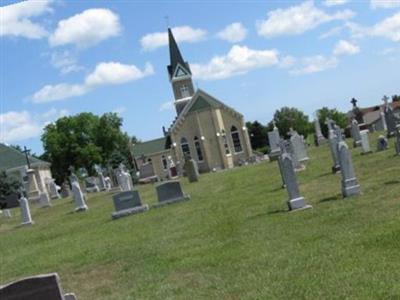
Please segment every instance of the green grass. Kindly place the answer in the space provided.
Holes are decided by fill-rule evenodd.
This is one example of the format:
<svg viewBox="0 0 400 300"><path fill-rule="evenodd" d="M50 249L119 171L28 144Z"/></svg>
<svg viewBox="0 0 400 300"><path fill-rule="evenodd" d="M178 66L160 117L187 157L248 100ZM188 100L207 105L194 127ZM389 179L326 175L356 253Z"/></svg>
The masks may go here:
<svg viewBox="0 0 400 300"><path fill-rule="evenodd" d="M32 227L16 227L20 221L18 210L14 210L12 220L0 218L1 284L21 277L50 272L59 272L64 290L76 293L79 299L320 299L400 299L400 157L394 157L393 140L388 151L361 156L358 149L353 149L353 159L363 195L348 199L341 199L340 175L331 174L331 159L328 146L308 150L311 159L307 164L307 170L298 174L301 193L315 209L287 214L287 192L280 188L280 176L276 163L264 163L215 174L202 175L200 183L190 184L182 178L184 190L192 196L191 200L111 222L113 207L110 193L89 194L88 205L90 209L87 213L72 213L74 206L70 199L56 200L52 208L44 209L32 207L32 215L36 224ZM150 204L156 201L154 186L139 186L143 201Z"/></svg>

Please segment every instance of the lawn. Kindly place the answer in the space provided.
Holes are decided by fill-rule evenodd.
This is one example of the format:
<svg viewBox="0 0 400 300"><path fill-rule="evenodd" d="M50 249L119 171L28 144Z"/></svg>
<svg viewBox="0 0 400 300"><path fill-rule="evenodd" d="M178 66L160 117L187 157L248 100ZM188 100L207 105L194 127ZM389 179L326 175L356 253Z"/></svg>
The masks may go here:
<svg viewBox="0 0 400 300"><path fill-rule="evenodd" d="M265 162L224 172L202 175L199 183L189 184L186 179L182 179L184 191L192 196L191 200L114 221L110 220L113 209L111 194L106 193L90 194L88 201L89 211L85 213L72 213L74 206L70 199L55 200L52 208L32 208L32 215L36 224L31 227L17 227L20 221L18 209L13 211L13 219L0 218L1 284L18 278L41 273L55 272L59 273L64 291L76 293L79 300L104 299L400 299L400 157L395 157L392 140L388 151L360 156L360 149L353 149L353 160L363 195L342 200L340 176L330 173L332 162L328 146L309 148L310 160L305 171L298 174L301 193L314 209L292 213L287 212L287 192L280 188L281 181L277 164ZM153 185L139 186L143 202L151 204L157 202ZM375 149L376 134L370 145Z"/></svg>

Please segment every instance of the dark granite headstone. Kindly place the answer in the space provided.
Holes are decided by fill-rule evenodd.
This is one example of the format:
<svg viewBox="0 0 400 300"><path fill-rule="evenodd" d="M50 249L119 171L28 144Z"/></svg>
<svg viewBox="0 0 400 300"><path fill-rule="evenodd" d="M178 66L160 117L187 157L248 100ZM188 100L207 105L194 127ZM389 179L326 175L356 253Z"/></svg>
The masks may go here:
<svg viewBox="0 0 400 300"><path fill-rule="evenodd" d="M42 275L31 277L16 281L1 287L0 290L0 299L3 300L65 300L63 292L59 283L59 275L55 274L50 274ZM68 298L73 300L75 298Z"/></svg>
<svg viewBox="0 0 400 300"><path fill-rule="evenodd" d="M121 217L146 211L148 210L148 205L143 205L139 193L136 189L131 191L127 191L119 193L113 196L113 200L116 211L112 215L112 219L117 219Z"/></svg>
<svg viewBox="0 0 400 300"><path fill-rule="evenodd" d="M154 207L158 207L164 205L182 201L189 200L190 196L184 194L183 192L179 181L166 181L156 186L156 188L158 199L158 204L154 205Z"/></svg>

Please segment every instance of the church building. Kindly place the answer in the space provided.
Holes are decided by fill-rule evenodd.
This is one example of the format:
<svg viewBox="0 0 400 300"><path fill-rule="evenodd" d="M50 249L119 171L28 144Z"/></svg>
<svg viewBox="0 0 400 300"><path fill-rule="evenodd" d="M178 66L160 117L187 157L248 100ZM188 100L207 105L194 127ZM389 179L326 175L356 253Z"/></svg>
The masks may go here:
<svg viewBox="0 0 400 300"><path fill-rule="evenodd" d="M195 89L192 79L191 67L183 58L171 30L168 29L170 64L167 68L175 100L176 117L172 124L164 133L164 137L134 145L132 150L138 169L144 164L151 164L155 174L162 178L168 177L168 167L171 161L178 167L178 171L182 172L185 154L197 161L199 171L203 173L215 170L228 169L242 164L253 156L251 145L243 115L233 109L211 95L200 89Z"/></svg>

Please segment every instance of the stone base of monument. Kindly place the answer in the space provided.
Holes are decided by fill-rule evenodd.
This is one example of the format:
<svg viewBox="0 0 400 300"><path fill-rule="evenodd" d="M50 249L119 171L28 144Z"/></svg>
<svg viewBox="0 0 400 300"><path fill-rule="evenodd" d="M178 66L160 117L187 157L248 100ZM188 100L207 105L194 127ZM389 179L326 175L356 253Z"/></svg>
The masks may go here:
<svg viewBox="0 0 400 300"><path fill-rule="evenodd" d="M332 169L332 173L335 174L340 172L341 170L339 165L337 166L333 166Z"/></svg>
<svg viewBox="0 0 400 300"><path fill-rule="evenodd" d="M358 183L356 178L355 178L344 181L342 181L342 194L344 198L359 195L361 192L360 186Z"/></svg>
<svg viewBox="0 0 400 300"><path fill-rule="evenodd" d="M27 221L29 222L24 222L20 224L21 227L30 226L35 224L35 222L33 221Z"/></svg>
<svg viewBox="0 0 400 300"><path fill-rule="evenodd" d="M131 215L140 213L145 212L149 210L149 206L146 204L144 205L132 208L122 210L115 212L112 213L112 219L114 220Z"/></svg>
<svg viewBox="0 0 400 300"><path fill-rule="evenodd" d="M305 202L305 201L304 197L298 197L300 198L293 199L288 201L288 205L290 213L291 212L298 211L307 209L311 209L312 207L311 205L307 205Z"/></svg>
<svg viewBox="0 0 400 300"><path fill-rule="evenodd" d="M271 151L268 156L270 161L270 162L275 161L277 161L280 155L281 155L281 151L279 149L276 151Z"/></svg>
<svg viewBox="0 0 400 300"><path fill-rule="evenodd" d="M152 206L151 208L156 208L163 207L163 206L179 202L187 201L190 200L190 196L189 195L185 195L184 197L172 199L163 201L153 205Z"/></svg>
<svg viewBox="0 0 400 300"><path fill-rule="evenodd" d="M75 212L83 212L88 210L88 206L86 205L82 205L84 206L77 207L75 208Z"/></svg>

